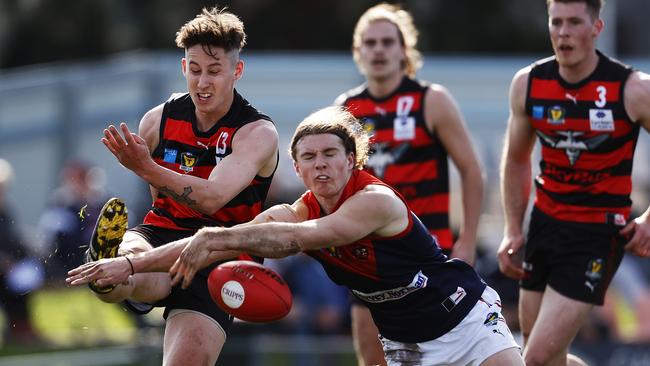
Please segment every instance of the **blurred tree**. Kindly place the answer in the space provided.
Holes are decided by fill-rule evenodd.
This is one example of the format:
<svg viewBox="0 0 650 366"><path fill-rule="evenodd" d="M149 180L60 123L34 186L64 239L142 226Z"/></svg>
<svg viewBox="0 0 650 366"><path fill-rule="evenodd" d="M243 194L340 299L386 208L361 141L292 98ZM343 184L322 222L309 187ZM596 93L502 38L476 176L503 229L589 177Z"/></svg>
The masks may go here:
<svg viewBox="0 0 650 366"><path fill-rule="evenodd" d="M323 50L349 51L354 24L363 11L380 1L362 0L353 1L341 0L235 0L214 2L197 0L180 1L168 0L87 0L65 1L27 0L1 0L0 5L0 68L70 59L103 57L112 53L138 49L175 49L174 34L186 19L190 19L204 7L226 6L244 20L249 38L248 50L277 51L296 50L300 51ZM545 1L498 0L486 1L463 0L399 1L414 14L416 23L421 33L419 47L425 53L448 54L547 54L550 50L546 26ZM644 24L643 12L634 12L635 8L649 9L648 0L627 0L621 3L617 16L619 54L649 54L648 33L638 31Z"/></svg>

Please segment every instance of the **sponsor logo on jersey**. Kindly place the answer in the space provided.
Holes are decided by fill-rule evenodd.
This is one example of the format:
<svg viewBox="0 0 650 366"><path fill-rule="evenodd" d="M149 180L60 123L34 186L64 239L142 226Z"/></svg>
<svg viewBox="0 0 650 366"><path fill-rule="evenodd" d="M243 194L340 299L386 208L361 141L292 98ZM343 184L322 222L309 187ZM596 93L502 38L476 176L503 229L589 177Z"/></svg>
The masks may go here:
<svg viewBox="0 0 650 366"><path fill-rule="evenodd" d="M322 250L329 254L329 256L336 258L342 258L342 257L337 247L331 246L332 247L323 248Z"/></svg>
<svg viewBox="0 0 650 366"><path fill-rule="evenodd" d="M164 151L164 155L163 160L168 163L175 163L176 161L177 154L177 150L168 148L165 148Z"/></svg>
<svg viewBox="0 0 650 366"><path fill-rule="evenodd" d="M197 157L191 153L187 152L185 152L181 154L181 162L180 169L186 172L190 172L193 171L193 168L197 161Z"/></svg>
<svg viewBox="0 0 650 366"><path fill-rule="evenodd" d="M554 125L563 124L565 121L565 116L566 114L565 109L559 106L553 106L548 108L548 115L547 122Z"/></svg>
<svg viewBox="0 0 650 366"><path fill-rule="evenodd" d="M357 297L363 301L371 303L381 303L400 299L422 288L426 287L429 278L420 271L415 276L410 284L406 286L390 289L370 293L366 293L356 290L351 290Z"/></svg>
<svg viewBox="0 0 650 366"><path fill-rule="evenodd" d="M355 258L361 260L367 260L369 255L368 249L365 247L361 246L357 246L353 248L352 249L352 253Z"/></svg>
<svg viewBox="0 0 650 366"><path fill-rule="evenodd" d="M374 119L366 117L364 118L363 119L363 127L364 131L368 134L369 137L372 137L374 134L376 126Z"/></svg>
<svg viewBox="0 0 650 366"><path fill-rule="evenodd" d="M557 131L554 136L546 134L540 131L537 131L537 135L544 141L553 148L565 150L565 153L569 161L570 165L574 165L583 151L590 151L594 149L609 138L609 134L602 134L589 138L584 138L585 132L579 131Z"/></svg>
<svg viewBox="0 0 650 366"><path fill-rule="evenodd" d="M413 96L403 96L398 98L396 105L396 117L393 124L394 134L393 136L396 141L415 140L416 125L416 121L410 114L415 102Z"/></svg>
<svg viewBox="0 0 650 366"><path fill-rule="evenodd" d="M543 119L544 117L544 107L542 106L537 105L532 107L532 117L535 119Z"/></svg>
<svg viewBox="0 0 650 366"><path fill-rule="evenodd" d="M589 112L590 129L593 131L614 131L614 123L613 114L611 109L590 109Z"/></svg>
<svg viewBox="0 0 650 366"><path fill-rule="evenodd" d="M382 180L384 176L387 166L396 163L400 159L409 147L409 143L404 142L392 149L388 143L377 143L373 145L373 153L370 155L366 166L371 169L374 175Z"/></svg>
<svg viewBox="0 0 650 366"><path fill-rule="evenodd" d="M615 213L613 217L613 221L616 226L625 226L627 223L624 215L623 214Z"/></svg>
<svg viewBox="0 0 650 366"><path fill-rule="evenodd" d="M462 287L458 286L456 292L451 295L448 297L441 303L444 308L449 312L451 312L456 305L458 305L461 301L466 295L466 291Z"/></svg>

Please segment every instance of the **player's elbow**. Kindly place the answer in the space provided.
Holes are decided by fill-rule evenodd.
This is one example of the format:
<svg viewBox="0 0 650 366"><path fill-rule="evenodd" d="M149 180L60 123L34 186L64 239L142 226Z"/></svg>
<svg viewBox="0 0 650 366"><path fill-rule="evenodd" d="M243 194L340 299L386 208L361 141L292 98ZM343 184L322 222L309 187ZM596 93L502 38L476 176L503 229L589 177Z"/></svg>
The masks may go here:
<svg viewBox="0 0 650 366"><path fill-rule="evenodd" d="M210 215L214 214L224 206L224 201L217 195L213 194L209 194L208 196L198 202L197 210L205 214Z"/></svg>

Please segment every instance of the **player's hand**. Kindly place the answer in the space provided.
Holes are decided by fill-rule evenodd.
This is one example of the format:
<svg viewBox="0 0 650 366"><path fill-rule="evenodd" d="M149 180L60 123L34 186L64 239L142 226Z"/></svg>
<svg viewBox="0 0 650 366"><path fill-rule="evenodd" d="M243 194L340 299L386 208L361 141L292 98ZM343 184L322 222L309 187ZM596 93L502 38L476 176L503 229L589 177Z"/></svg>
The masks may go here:
<svg viewBox="0 0 650 366"><path fill-rule="evenodd" d="M450 258L457 258L462 260L474 267L476 255L476 250L475 246L468 242L460 239L455 242L452 250L450 254Z"/></svg>
<svg viewBox="0 0 650 366"><path fill-rule="evenodd" d="M155 163L151 158L149 150L146 141L136 134L131 132L125 122L119 125L122 135L115 126L111 125L103 131L104 137L101 141L123 166L139 175Z"/></svg>
<svg viewBox="0 0 650 366"><path fill-rule="evenodd" d="M186 289L190 284L197 272L197 271L211 263L210 258L210 251L208 248L208 238L205 232L200 230L192 237L181 253L179 257L170 269L170 275L172 279L172 286L175 286L182 282L182 288Z"/></svg>
<svg viewBox="0 0 650 366"><path fill-rule="evenodd" d="M631 237L624 249L640 257L650 257L650 209L642 215L628 223L619 233L624 236Z"/></svg>
<svg viewBox="0 0 650 366"><path fill-rule="evenodd" d="M104 287L126 283L131 273L131 266L126 258L120 256L115 258L107 258L92 262L89 262L69 271L66 279L66 283L71 286L78 286L87 284L93 281L100 287Z"/></svg>
<svg viewBox="0 0 650 366"><path fill-rule="evenodd" d="M518 235L505 235L497 252L497 258L500 271L506 276L518 280L522 279L524 275L524 271L521 264L521 253L519 253L523 245L524 241L524 236L520 234Z"/></svg>

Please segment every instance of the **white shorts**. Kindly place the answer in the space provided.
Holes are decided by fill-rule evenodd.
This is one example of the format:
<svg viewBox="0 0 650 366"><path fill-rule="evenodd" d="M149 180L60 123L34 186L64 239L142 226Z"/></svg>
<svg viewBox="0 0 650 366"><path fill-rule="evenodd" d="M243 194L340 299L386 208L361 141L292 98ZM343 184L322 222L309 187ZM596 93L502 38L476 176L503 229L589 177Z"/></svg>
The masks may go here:
<svg viewBox="0 0 650 366"><path fill-rule="evenodd" d="M424 366L437 365L462 365L474 366L479 365L490 356L508 348L520 348L514 339L501 312L501 302L498 293L488 286L484 291L481 298L464 319L453 329L439 338L430 341L418 343L406 343L389 340L380 336L388 366L406 365L413 366L420 365Z"/></svg>

